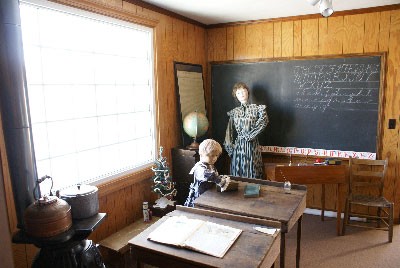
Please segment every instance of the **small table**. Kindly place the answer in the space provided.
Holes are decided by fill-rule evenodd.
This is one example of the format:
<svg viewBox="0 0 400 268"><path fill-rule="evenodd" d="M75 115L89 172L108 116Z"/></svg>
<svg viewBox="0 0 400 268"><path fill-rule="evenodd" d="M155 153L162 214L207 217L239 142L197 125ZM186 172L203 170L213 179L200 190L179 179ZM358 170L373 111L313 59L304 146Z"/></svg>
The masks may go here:
<svg viewBox="0 0 400 268"><path fill-rule="evenodd" d="M337 235L341 235L341 218L342 204L344 204L347 186L348 184L348 165L310 165L300 166L292 165L292 166L281 164L275 164L274 171L274 178L271 180L282 181L288 180L292 183L301 184L322 184L321 205L322 203L321 219L324 220L325 200L325 184L337 184L338 186L336 206L337 212L337 220L336 227Z"/></svg>
<svg viewBox="0 0 400 268"><path fill-rule="evenodd" d="M299 267L300 259L301 223L303 213L306 207L307 186L293 184L291 192L285 192L283 188L283 183L256 179L251 179L231 176L231 179L239 181L239 187L238 191L226 192L221 193L214 189L209 190L204 193L195 200L195 207L220 211L240 215L258 218L279 221L281 225L280 267L285 267L285 234L290 231L296 222L298 223L297 236L296 267ZM244 198L244 187L246 183L256 183L262 185L260 191L260 197L252 198Z"/></svg>
<svg viewBox="0 0 400 268"><path fill-rule="evenodd" d="M130 246L133 257L138 261L138 268L143 263L145 263L159 267L172 267L177 268L182 267L223 267L236 268L271 267L279 254L280 237L279 232L272 236L254 230L253 226L267 226L276 228L280 228L280 223L277 222L234 215L218 212L186 207L177 206L176 210L168 214L139 234L128 242ZM171 216L186 216L193 219L200 219L241 229L242 232L223 258L215 257L190 250L167 245L154 242L147 239L148 235Z"/></svg>

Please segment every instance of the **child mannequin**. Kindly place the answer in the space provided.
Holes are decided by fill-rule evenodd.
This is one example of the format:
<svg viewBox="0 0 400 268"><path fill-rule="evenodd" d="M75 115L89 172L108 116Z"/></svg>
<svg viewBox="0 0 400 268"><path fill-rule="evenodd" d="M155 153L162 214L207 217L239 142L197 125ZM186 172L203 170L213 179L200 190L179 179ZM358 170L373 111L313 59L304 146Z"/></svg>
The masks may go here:
<svg viewBox="0 0 400 268"><path fill-rule="evenodd" d="M189 194L186 201L184 205L186 206L193 207L194 206L193 201L199 196L212 186L213 182L214 183L221 187L221 191L224 191L228 186L230 182L230 177L226 176L220 176L214 166L214 164L217 160L219 156L222 152L222 148L219 143L214 140L210 139L205 139L199 146L200 161L196 163L194 167L191 170L189 174L194 174L194 180L191 184Z"/></svg>

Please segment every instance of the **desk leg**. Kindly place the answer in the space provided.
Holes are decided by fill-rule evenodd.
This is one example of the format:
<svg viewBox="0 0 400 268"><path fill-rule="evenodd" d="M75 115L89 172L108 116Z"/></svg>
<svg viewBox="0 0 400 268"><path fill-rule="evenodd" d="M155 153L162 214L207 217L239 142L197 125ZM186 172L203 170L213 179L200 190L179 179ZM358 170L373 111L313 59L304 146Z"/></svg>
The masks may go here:
<svg viewBox="0 0 400 268"><path fill-rule="evenodd" d="M322 207L321 214L321 221L324 221L324 217L325 205L325 184L322 184L321 202L321 209Z"/></svg>
<svg viewBox="0 0 400 268"><path fill-rule="evenodd" d="M281 232L281 237L280 254L280 267L283 268L285 267L285 233L283 232Z"/></svg>
<svg viewBox="0 0 400 268"><path fill-rule="evenodd" d="M302 224L302 216L300 216L297 223L298 223L297 234L297 241L296 258L296 268L299 268L300 266L300 256L301 242Z"/></svg>
<svg viewBox="0 0 400 268"><path fill-rule="evenodd" d="M337 225L336 223L337 234L338 236L341 235L341 216L342 200L346 199L345 198L346 186L346 184L338 184L337 204Z"/></svg>

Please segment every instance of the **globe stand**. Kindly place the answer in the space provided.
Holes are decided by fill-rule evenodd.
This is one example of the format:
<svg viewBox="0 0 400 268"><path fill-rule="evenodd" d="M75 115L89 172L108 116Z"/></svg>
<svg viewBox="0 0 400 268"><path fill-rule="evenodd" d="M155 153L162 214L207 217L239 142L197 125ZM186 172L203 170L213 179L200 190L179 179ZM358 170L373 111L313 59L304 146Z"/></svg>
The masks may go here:
<svg viewBox="0 0 400 268"><path fill-rule="evenodd" d="M195 138L194 136L193 141L190 145L186 146L187 149L192 150L198 150L199 148L199 144L196 140L196 136Z"/></svg>

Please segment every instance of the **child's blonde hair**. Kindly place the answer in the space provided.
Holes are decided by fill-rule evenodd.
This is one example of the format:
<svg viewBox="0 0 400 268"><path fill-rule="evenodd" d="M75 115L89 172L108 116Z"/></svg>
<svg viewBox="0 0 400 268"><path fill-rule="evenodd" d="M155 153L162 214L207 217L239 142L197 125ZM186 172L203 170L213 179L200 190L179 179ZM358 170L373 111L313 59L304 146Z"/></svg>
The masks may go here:
<svg viewBox="0 0 400 268"><path fill-rule="evenodd" d="M216 141L212 139L207 139L200 143L199 148L199 154L202 155L208 155L214 152L218 154L221 154L222 152L222 148L220 144Z"/></svg>

